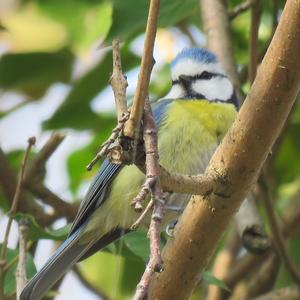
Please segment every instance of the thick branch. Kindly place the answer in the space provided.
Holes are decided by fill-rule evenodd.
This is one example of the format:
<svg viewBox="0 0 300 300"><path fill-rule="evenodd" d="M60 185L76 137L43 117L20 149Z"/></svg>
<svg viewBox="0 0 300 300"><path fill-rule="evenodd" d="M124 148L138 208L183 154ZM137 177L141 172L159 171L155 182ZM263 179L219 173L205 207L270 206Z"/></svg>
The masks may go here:
<svg viewBox="0 0 300 300"><path fill-rule="evenodd" d="M300 62L298 58L300 51L300 2L293 0L288 0L272 42L261 65L249 95L241 109L236 120L212 158L206 172L210 174L218 174L222 179L217 181L217 192L205 198L195 195L188 204L174 232L174 239L169 240L164 251L164 270L156 279L151 290L150 299L187 299L198 279L198 275L207 264L218 241L227 225L240 205L250 187L254 183L265 160L274 142L278 136L293 105L300 87Z"/></svg>
<svg viewBox="0 0 300 300"><path fill-rule="evenodd" d="M138 133L143 112L145 100L148 93L148 87L149 85L151 72L154 64L153 51L156 33L158 16L159 12L160 0L151 0L150 3L149 11L146 30L145 37L144 48L142 57L140 73L139 73L136 91L134 97L129 119L125 125L124 132L125 136L133 138L138 135Z"/></svg>

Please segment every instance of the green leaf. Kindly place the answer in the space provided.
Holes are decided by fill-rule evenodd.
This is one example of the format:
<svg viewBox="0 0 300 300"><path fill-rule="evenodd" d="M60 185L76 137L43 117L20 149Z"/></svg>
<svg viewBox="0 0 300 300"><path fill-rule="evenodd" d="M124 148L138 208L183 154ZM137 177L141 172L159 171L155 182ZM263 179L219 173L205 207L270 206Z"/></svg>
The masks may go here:
<svg viewBox="0 0 300 300"><path fill-rule="evenodd" d="M104 293L108 298L121 300L132 299L132 294L140 277L143 272L145 265L143 261L129 258L119 255L119 249L114 253L110 253L102 251L98 252L80 264L80 269L83 275L90 284Z"/></svg>
<svg viewBox="0 0 300 300"><path fill-rule="evenodd" d="M98 115L91 110L90 102L107 86L110 74L112 70L112 52L110 51L98 64L75 83L72 89L62 104L50 119L44 122L43 125L44 129L56 129L70 127L78 130L89 129L93 128L98 130L105 126L106 123L111 121L113 117L112 114L104 114ZM131 53L124 46L121 52L122 58L122 66L124 72L130 69L137 64L138 58Z"/></svg>
<svg viewBox="0 0 300 300"><path fill-rule="evenodd" d="M100 38L104 38L108 31L111 25L112 13L112 4L108 1L93 1L63 0L65 1L57 0L40 0L38 3L38 8L42 13L63 24L67 30L72 41L77 45L90 47L91 44Z"/></svg>
<svg viewBox="0 0 300 300"><path fill-rule="evenodd" d="M16 282L15 275L17 264L18 258L17 260L18 254L19 256L18 250L7 249L6 260L10 267L6 273L5 272L4 283L4 291L5 295L10 295L14 293L16 289ZM26 270L27 278L32 278L36 272L36 268L34 264L32 256L28 253L26 255ZM0 244L0 248L2 248L2 244Z"/></svg>
<svg viewBox="0 0 300 300"><path fill-rule="evenodd" d="M26 94L33 99L38 99L43 95L50 85L56 82L69 82L71 75L73 60L73 55L69 49L66 48L53 53L41 52L24 53L12 54L6 54L1 57L0 62L0 88L7 90L17 90Z"/></svg>
<svg viewBox="0 0 300 300"><path fill-rule="evenodd" d="M149 1L143 0L135 1L137 0L113 0L113 22L107 37L106 40L108 42L117 37L123 40L137 32L145 29L149 6ZM173 26L186 17L199 12L199 5L197 0L163 0L161 3L159 19L158 25L161 27Z"/></svg>
<svg viewBox="0 0 300 300"><path fill-rule="evenodd" d="M92 172L87 172L86 167L91 160L92 160L99 149L99 147L109 136L113 128L116 124L116 120L114 117L110 122L106 122L101 129L101 130L90 143L86 146L75 151L68 157L67 162L67 167L70 185L71 191L75 194L80 186L83 180L89 179L94 176L97 171L96 165Z"/></svg>
<svg viewBox="0 0 300 300"><path fill-rule="evenodd" d="M3 212L7 212L9 209L9 204L5 196L1 190L0 191L0 207Z"/></svg>
<svg viewBox="0 0 300 300"><path fill-rule="evenodd" d="M55 240L65 240L68 235L71 225L72 224L68 224L57 230L47 229L42 228L31 215L22 213L19 213L15 214L14 219L18 221L23 218L27 218L26 219L29 223L29 239L32 240L48 239Z"/></svg>
<svg viewBox="0 0 300 300"><path fill-rule="evenodd" d="M145 232L137 231L135 232L129 233L125 235L122 239L124 243L132 253L139 257L144 261L147 262L149 259L150 254L149 245L149 241L147 237Z"/></svg>
<svg viewBox="0 0 300 300"><path fill-rule="evenodd" d="M207 282L208 284L215 285L229 292L231 291L229 287L221 280L215 277L211 272L207 271L203 272L202 271L202 276L203 280Z"/></svg>

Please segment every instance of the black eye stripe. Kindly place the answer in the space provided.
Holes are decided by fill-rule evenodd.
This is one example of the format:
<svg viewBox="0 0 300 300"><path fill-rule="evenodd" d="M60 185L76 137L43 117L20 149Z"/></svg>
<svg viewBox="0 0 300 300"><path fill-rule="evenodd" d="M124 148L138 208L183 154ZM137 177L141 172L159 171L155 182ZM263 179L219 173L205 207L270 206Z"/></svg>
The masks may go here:
<svg viewBox="0 0 300 300"><path fill-rule="evenodd" d="M213 73L205 71L200 74L192 75L194 76L189 76L191 82L193 82L197 80L208 80L214 77L226 78L227 77L223 74L217 73ZM180 84L180 80L177 79L172 81L172 85Z"/></svg>

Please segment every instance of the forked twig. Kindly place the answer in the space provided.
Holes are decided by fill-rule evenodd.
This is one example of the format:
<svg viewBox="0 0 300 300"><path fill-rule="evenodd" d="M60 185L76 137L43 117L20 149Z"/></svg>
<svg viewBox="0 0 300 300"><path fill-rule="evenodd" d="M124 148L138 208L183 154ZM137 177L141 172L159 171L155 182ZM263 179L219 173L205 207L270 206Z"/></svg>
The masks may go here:
<svg viewBox="0 0 300 300"><path fill-rule="evenodd" d="M118 118L118 124L113 130L111 135L100 147L100 151L96 155L92 161L87 165L87 170L90 171L95 164L104 156L109 156L109 152L111 152L111 147L112 145L122 133L124 128L125 123L128 119L129 116L127 108L126 95L126 89L128 85L126 78L123 73L122 68L120 50L120 43L118 39L114 39L112 43L113 57L113 70L112 75L109 81L112 87L114 94L115 101ZM123 149L118 149L117 152L119 152ZM123 161L117 161L120 163ZM116 150L116 147L113 149Z"/></svg>
<svg viewBox="0 0 300 300"><path fill-rule="evenodd" d="M6 270L6 261L5 261L7 250L8 240L12 224L13 219L13 215L16 213L21 192L23 179L24 177L25 169L31 148L35 143L36 140L35 137L32 137L28 139L28 145L26 151L22 160L18 176L18 179L14 196L10 210L8 214L8 221L6 227L4 238L0 254L0 299L4 298L4 274Z"/></svg>

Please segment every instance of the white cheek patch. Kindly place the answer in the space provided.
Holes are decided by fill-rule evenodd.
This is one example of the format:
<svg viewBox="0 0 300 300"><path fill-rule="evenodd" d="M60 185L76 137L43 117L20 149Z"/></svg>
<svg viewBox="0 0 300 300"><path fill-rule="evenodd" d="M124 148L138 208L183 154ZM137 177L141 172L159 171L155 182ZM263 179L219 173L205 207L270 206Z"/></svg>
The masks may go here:
<svg viewBox="0 0 300 300"><path fill-rule="evenodd" d="M169 98L174 99L183 98L186 92L185 91L181 85L177 84L176 84L174 85L173 85L171 89L167 95L166 94L165 98Z"/></svg>
<svg viewBox="0 0 300 300"><path fill-rule="evenodd" d="M202 63L189 59L182 59L182 60L176 63L171 69L171 76L172 80L178 80L179 76L182 75L186 75L193 76L199 74L200 74L204 71L207 71L213 73L219 73L224 74L224 72L219 63Z"/></svg>
<svg viewBox="0 0 300 300"><path fill-rule="evenodd" d="M228 78L224 77L214 77L208 80L198 80L193 83L191 87L194 92L200 94L202 94L206 99L211 100L216 100L216 99L225 101L229 99L232 96L233 92L233 87L231 83Z"/></svg>

